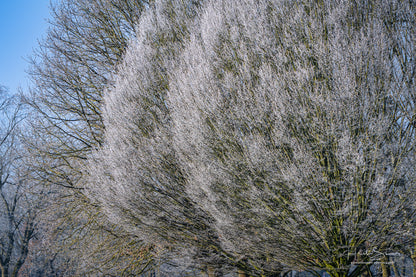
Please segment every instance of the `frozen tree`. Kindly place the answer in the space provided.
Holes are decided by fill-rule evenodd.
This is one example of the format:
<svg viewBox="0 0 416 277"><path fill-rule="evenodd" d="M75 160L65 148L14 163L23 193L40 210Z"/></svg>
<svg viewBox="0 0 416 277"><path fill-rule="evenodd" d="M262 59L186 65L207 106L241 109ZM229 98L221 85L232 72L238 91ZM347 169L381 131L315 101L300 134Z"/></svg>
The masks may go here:
<svg viewBox="0 0 416 277"><path fill-rule="evenodd" d="M166 94L169 87L169 78L168 71L178 58L186 41L189 40L189 32L199 7L199 1L157 1L142 17L138 25L137 39L126 54L124 63L119 69L119 73L115 83L115 88L108 91L108 97L105 108L106 137L107 145L96 154L91 162L91 194L107 213L113 223L123 226L126 230L161 249L168 249L172 252L171 261L184 258L181 263L187 264L186 259L190 259L193 266L222 267L225 262L217 235L211 227L212 218L198 207L185 193L186 180L178 164L172 145L171 120L166 101Z"/></svg>
<svg viewBox="0 0 416 277"><path fill-rule="evenodd" d="M415 152L414 148L415 80L415 5L405 1L227 1L201 1L201 8L193 10L190 4L183 6L182 1L156 1L155 7L139 21L137 37L131 43L112 89L105 94L104 119L106 129L104 146L91 158L90 171L96 173L92 176L90 196L103 208L110 219L132 233L157 245L174 249L177 256L193 249L192 255L211 265L228 256L231 264L254 275L277 274L286 268L313 271L324 269L332 276L360 276L375 262L385 263L389 253L396 251L412 256L414 234Z"/></svg>
<svg viewBox="0 0 416 277"><path fill-rule="evenodd" d="M121 1L107 0L100 0L88 1L84 0L68 1L63 0L56 3L52 10L54 17L47 35L33 56L32 65L30 73L33 83L30 92L26 95L25 100L33 109L32 119L33 123L33 131L39 139L33 142L32 148L55 162L53 166L48 167L43 164L39 165L39 171L44 171L46 177L50 178L52 183L71 188L79 188L78 182L81 178L82 171L77 164L83 161L91 149L101 143L102 125L100 107L102 93L107 86L111 85L111 76L124 53L128 39L134 35L134 26L148 2L144 0L125 0Z"/></svg>
<svg viewBox="0 0 416 277"><path fill-rule="evenodd" d="M95 205L84 195L85 177L89 173L84 171L87 155L94 148L101 144L103 128L100 107L102 94L106 87L111 85L111 76L114 72L124 53L128 40L135 36L135 25L142 12L153 1L141 0L61 0L55 2L52 8L53 17L46 38L42 40L33 57L30 73L33 83L29 92L25 94L24 100L30 107L30 121L27 125L25 144L32 157L29 165L32 172L33 182L43 185L49 190L49 214L45 214L43 228L46 237L55 238L42 246L50 247L44 251L55 262L53 267L57 268L57 261L64 261L79 270L78 275L88 274L81 271L83 267L118 275L117 270L123 271L119 266L128 264L129 256L124 260L120 260L127 255L114 253L123 253L128 242L134 241L135 249L134 257L139 256L148 247L136 247L144 244L132 237L126 238L127 234L120 231L112 233L117 227L110 224ZM135 274L143 269L127 265L126 271ZM103 246L99 252L96 246ZM96 243L98 238L102 239L100 243ZM69 272L69 277L75 273ZM141 265L138 259L137 265Z"/></svg>
<svg viewBox="0 0 416 277"><path fill-rule="evenodd" d="M412 57L415 52L414 6L409 3L391 1L356 3L352 1L306 1L298 4L288 1L214 1L206 9L199 26L181 57L181 64L173 70L168 103L173 119L174 145L179 157L181 167L189 178L187 193L216 219L215 224L225 249L245 256L258 264L275 259L291 267L307 270L325 269L333 276L357 276L376 260L376 252L410 251L413 236L415 172L414 167L414 80L415 66Z"/></svg>

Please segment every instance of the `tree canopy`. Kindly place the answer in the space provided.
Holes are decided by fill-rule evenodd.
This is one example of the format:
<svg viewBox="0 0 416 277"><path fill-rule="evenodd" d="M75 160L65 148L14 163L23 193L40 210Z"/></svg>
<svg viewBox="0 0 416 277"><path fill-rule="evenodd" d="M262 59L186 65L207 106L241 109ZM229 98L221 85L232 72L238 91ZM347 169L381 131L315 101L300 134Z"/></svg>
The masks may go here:
<svg viewBox="0 0 416 277"><path fill-rule="evenodd" d="M314 271L325 270L332 276L358 276L375 262L381 262L373 255L375 249L388 253L399 251L410 256L413 250L415 209L413 196L415 187L414 114L415 42L414 4L402 1L260 1L202 1L193 17L191 5L182 10L183 1L156 1L154 8L141 18L136 39L132 40L116 77L114 87L105 93L103 115L105 126L104 145L93 157L89 167L93 175L90 187L93 195L113 221L143 239L174 248L203 238L230 258L231 264L256 274L276 273L286 268ZM198 224L205 224L216 235L214 242L204 236ZM195 210L190 216L187 211L189 205Z"/></svg>
<svg viewBox="0 0 416 277"><path fill-rule="evenodd" d="M143 274L158 258L162 264L206 271L211 276L219 276L238 269L240 275L275 276L290 270L309 271L317 275L323 270L334 276L362 276L379 263L384 276L388 276L392 252L411 258L416 265L415 244L415 106L416 7L414 1L292 0L61 0L53 9L55 15L48 34L33 57L31 74L34 86L22 98L30 118L21 137L28 158L22 164L31 183L47 191L46 205L54 208L41 215L42 238L30 253L42 253L48 267L44 274L126 276Z"/></svg>

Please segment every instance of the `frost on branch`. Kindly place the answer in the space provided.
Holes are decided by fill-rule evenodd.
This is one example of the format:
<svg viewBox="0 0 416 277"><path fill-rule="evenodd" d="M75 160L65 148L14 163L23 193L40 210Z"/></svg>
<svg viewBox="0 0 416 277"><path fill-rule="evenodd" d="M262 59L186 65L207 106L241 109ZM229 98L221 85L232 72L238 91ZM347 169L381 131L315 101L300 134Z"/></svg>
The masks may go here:
<svg viewBox="0 0 416 277"><path fill-rule="evenodd" d="M179 247L185 245L208 254L203 258L210 263L217 262L206 257L228 256L234 265L257 274L279 272L283 267L308 270L324 269L334 276L347 276L365 271L365 264L374 262L371 254L355 255L364 251L400 251L408 256L413 241L415 172L414 139L414 50L415 28L409 22L414 20L413 8L399 1L371 2L356 5L348 1L306 1L300 4L289 1L205 1L189 15L189 8L172 10L158 3L155 14L149 13L141 22L139 39L132 42L114 88L108 91L105 98L106 145L97 153L91 165L96 171L93 194L110 216L131 231L156 244Z"/></svg>
<svg viewBox="0 0 416 277"><path fill-rule="evenodd" d="M91 195L102 207L113 222L122 226L128 231L147 242L162 248L168 248L175 253L181 252L182 257L177 253L175 259L187 259L192 258L197 265L219 264L219 268L223 264L218 237L210 224L214 219L206 212L199 208L193 200L185 194L186 177L179 165L172 146L171 117L167 101L170 78L168 71L176 63L185 41L189 39L189 29L193 24L193 18L198 8L198 3L185 5L179 1L159 1L144 14L139 22L137 38L130 46L115 82L115 87L105 94L104 119L106 130L106 145L91 158Z"/></svg>

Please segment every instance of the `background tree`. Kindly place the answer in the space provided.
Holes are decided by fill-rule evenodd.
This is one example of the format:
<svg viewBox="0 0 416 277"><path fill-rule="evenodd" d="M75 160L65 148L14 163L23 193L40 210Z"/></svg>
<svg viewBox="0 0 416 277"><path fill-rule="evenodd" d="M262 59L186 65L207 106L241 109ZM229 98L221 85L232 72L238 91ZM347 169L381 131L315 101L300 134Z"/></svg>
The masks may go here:
<svg viewBox="0 0 416 277"><path fill-rule="evenodd" d="M24 158L20 142L18 138L19 125L23 117L22 112L16 98L7 95L5 88L0 87L0 177L0 264L1 276L18 276L27 258L30 245L34 239L37 232L37 220L36 216L39 209L39 197L33 194L27 193L33 189L28 177L25 168L21 166Z"/></svg>
<svg viewBox="0 0 416 277"><path fill-rule="evenodd" d="M130 268L131 273L143 270L142 265L146 267L148 260L136 267L130 266L120 269L124 262L120 262L122 255L114 255L113 251L122 253L128 241L135 244L137 257L145 248L137 247L143 243L125 235L115 226L111 226L84 194L85 161L89 152L100 144L102 140L103 125L101 120L100 103L102 94L106 87L111 86L111 77L124 52L128 40L135 35L135 25L142 12L151 1L135 0L99 0L89 1L85 0L67 1L63 0L56 3L52 8L54 17L47 36L41 43L33 58L31 74L33 85L30 92L24 96L24 101L31 106L31 126L28 130L25 142L32 157L31 166L33 181L49 187L49 210L44 215L45 237L54 238L55 244L47 243L50 247L45 254L55 253L46 260L63 261L63 266L68 263L76 266L79 274L86 268L102 271L114 272ZM95 243L98 237L107 243ZM105 252L105 244L110 252ZM96 249L98 245L102 246L101 250ZM95 255L90 253L95 248ZM51 213L52 207L56 214ZM56 252L60 254L55 258Z"/></svg>
<svg viewBox="0 0 416 277"><path fill-rule="evenodd" d="M54 20L46 38L41 44L33 58L31 74L33 83L31 95L25 99L32 107L34 111L32 116L38 119L34 124L33 132L44 140L33 145L34 149L48 158L56 162L53 168L42 165L47 176L54 179L52 183L68 187L76 187L82 173L76 163L85 159L91 148L100 144L103 125L102 125L99 108L102 94L106 87L111 85L110 77L123 54L128 40L134 33L134 25L147 3L146 1L122 1L100 0L90 1L79 0L75 1L61 1L53 7Z"/></svg>

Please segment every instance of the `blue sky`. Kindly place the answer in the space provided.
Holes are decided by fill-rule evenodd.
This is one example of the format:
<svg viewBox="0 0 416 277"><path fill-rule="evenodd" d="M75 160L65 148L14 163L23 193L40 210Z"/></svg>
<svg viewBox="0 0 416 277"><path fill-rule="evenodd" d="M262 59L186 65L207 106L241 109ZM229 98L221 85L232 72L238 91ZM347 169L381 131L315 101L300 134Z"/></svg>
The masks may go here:
<svg viewBox="0 0 416 277"><path fill-rule="evenodd" d="M20 86L24 89L27 87L28 81L26 72L29 66L28 57L33 53L33 49L37 48L38 42L43 37L45 37L48 26L47 20L50 19L50 0L0 0L0 85L8 87L10 93L13 94L17 92L17 88Z"/></svg>

